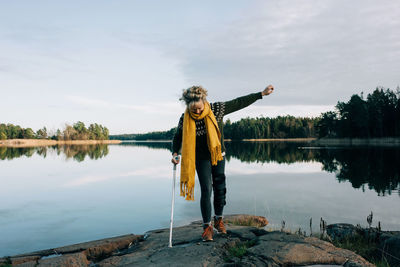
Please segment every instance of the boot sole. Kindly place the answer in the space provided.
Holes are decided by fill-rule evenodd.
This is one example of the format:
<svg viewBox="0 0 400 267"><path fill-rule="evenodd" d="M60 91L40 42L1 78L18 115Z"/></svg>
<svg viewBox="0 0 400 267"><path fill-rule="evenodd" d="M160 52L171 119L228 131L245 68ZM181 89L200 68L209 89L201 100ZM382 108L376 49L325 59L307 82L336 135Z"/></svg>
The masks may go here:
<svg viewBox="0 0 400 267"><path fill-rule="evenodd" d="M205 242L213 241L213 240L212 236L210 240L209 240L202 238L202 241ZM213 226L213 235L215 235L215 230Z"/></svg>
<svg viewBox="0 0 400 267"><path fill-rule="evenodd" d="M216 231L218 235L219 234L226 235L227 233L228 232L224 232L226 233L218 231L218 229L214 227L214 231Z"/></svg>

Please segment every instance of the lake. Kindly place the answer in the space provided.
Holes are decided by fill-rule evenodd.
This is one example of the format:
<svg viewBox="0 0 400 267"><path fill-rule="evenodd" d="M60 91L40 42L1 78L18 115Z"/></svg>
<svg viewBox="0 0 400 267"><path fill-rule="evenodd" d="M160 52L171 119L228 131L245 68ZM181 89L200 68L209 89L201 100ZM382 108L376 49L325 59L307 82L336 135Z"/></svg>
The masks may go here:
<svg viewBox="0 0 400 267"><path fill-rule="evenodd" d="M170 142L128 142L118 145L68 146L41 148L0 148L0 257L131 233L140 234L153 229L169 227L173 170L171 162ZM361 147L355 148L333 147L329 148L311 147L307 144L282 142L226 142L227 205L224 214L244 213L265 216L270 222L266 229L280 229L283 220L287 229L310 232L310 217L313 221L313 232L318 232L321 216L328 224L343 222L367 226L366 217L373 211L373 226L381 222L383 230L400 230L400 149L387 147ZM196 177L195 202L187 202L179 195L177 182L175 204L174 226L180 226L201 218L199 204L200 188ZM178 165L177 181L179 176L180 165Z"/></svg>

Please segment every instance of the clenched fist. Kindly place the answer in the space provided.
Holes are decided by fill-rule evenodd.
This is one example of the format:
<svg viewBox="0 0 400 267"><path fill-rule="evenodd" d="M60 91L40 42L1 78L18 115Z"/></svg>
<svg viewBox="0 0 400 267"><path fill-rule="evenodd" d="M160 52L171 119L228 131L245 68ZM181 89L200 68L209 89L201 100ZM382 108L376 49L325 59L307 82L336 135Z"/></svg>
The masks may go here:
<svg viewBox="0 0 400 267"><path fill-rule="evenodd" d="M268 95L272 93L274 89L274 86L272 85L268 85L264 90L263 92L262 90L262 94L263 96Z"/></svg>

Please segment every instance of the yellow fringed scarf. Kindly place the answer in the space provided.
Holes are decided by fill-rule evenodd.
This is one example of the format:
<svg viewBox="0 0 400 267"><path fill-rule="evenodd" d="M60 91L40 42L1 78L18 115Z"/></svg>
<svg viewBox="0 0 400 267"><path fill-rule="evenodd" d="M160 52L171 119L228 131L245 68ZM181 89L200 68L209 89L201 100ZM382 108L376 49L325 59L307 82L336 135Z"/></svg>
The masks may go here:
<svg viewBox="0 0 400 267"><path fill-rule="evenodd" d="M200 114L191 113L187 107L184 115L183 126L182 151L182 159L180 183L180 195L186 197L186 200L194 200L195 169L196 138L196 129L195 120L199 120L204 119L207 132L207 140L208 146L211 156L211 161L212 165L217 165L217 162L223 160L220 141L221 135L217 122L208 102L204 100L204 111Z"/></svg>

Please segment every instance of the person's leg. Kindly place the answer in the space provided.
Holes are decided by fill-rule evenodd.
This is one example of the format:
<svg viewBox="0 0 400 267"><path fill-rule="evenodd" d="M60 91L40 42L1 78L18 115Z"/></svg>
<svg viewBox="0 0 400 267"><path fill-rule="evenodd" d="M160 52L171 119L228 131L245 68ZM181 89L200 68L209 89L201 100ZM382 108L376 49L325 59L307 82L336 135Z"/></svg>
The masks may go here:
<svg viewBox="0 0 400 267"><path fill-rule="evenodd" d="M219 161L217 165L216 166L212 166L212 178L213 182L214 200L214 211L217 218L222 217L223 213L223 209L226 203L226 186L225 165L225 156L224 156L222 161Z"/></svg>
<svg viewBox="0 0 400 267"><path fill-rule="evenodd" d="M211 221L211 195L212 191L211 168L211 162L208 160L196 160L196 170L198 175L199 183L200 181L201 193L200 206L203 220L203 224L204 228L210 225Z"/></svg>

